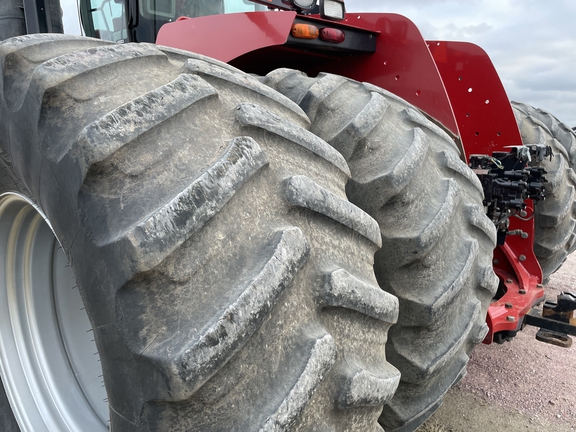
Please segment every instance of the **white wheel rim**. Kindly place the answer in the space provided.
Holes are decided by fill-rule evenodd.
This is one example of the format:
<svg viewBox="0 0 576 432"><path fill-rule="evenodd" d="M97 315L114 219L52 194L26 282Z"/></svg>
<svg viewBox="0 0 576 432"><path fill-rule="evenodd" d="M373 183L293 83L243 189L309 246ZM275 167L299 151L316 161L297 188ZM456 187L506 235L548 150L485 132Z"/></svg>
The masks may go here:
<svg viewBox="0 0 576 432"><path fill-rule="evenodd" d="M0 374L10 404L22 432L62 431L81 432L108 431L108 407L100 362L89 321L71 268L68 261L46 219L37 208L24 196L10 193L0 196Z"/></svg>

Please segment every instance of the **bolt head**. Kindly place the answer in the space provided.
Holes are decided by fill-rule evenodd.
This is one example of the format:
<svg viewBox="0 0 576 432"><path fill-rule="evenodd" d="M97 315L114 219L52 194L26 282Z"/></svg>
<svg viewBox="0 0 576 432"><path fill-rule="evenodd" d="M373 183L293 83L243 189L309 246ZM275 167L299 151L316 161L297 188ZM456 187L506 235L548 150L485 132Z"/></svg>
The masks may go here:
<svg viewBox="0 0 576 432"><path fill-rule="evenodd" d="M513 307L512 303L505 303L505 308L507 309L511 309Z"/></svg>
<svg viewBox="0 0 576 432"><path fill-rule="evenodd" d="M506 319L506 321L511 322L515 322L516 320L514 316L507 316Z"/></svg>
<svg viewBox="0 0 576 432"><path fill-rule="evenodd" d="M521 262L526 261L526 259L527 259L525 255L521 255L520 254L519 259Z"/></svg>
<svg viewBox="0 0 576 432"><path fill-rule="evenodd" d="M524 295L528 292L525 291L527 290L521 289L519 290L519 294Z"/></svg>

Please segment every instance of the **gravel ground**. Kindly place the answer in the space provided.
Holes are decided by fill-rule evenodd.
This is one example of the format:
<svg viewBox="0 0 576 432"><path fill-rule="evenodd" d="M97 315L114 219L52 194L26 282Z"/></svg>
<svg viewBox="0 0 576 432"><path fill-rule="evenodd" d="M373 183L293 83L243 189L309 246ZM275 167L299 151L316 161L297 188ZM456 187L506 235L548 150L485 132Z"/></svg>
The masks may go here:
<svg viewBox="0 0 576 432"><path fill-rule="evenodd" d="M502 345L479 345L472 354L466 377L449 392L442 407L418 432L500 432L533 431L562 432L576 431L576 344L567 349L536 341L535 336L538 328L526 327L513 341ZM554 299L562 291L576 291L576 253L570 257L559 271L553 275L546 289L548 299Z"/></svg>

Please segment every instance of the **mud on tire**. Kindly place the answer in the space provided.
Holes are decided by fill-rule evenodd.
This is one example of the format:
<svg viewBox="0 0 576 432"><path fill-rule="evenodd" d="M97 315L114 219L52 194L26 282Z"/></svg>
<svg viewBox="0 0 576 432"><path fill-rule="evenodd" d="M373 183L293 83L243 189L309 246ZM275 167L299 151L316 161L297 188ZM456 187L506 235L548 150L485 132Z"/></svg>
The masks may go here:
<svg viewBox="0 0 576 432"><path fill-rule="evenodd" d="M400 299L400 321L390 330L387 351L389 361L401 371L402 379L397 393L384 409L380 421L386 430L415 430L438 407L445 392L464 375L469 352L486 334L486 309L499 283L490 263L496 239L495 228L485 215L482 207L483 191L477 178L460 159L454 143L448 135L405 101L382 89L333 75L321 74L316 78L309 78L299 72L281 69L269 74L263 81L300 105L312 121L312 131L335 147L348 161L352 174L346 188L349 199L376 219L381 229L383 248L376 253L375 268L378 281L383 289Z"/></svg>
<svg viewBox="0 0 576 432"><path fill-rule="evenodd" d="M388 327L397 320L398 299L379 288L372 269L374 253L382 243L377 222L347 200L344 189L350 171L341 154L307 130L310 120L297 105L251 77L221 63L195 55L146 44L114 44L72 36L40 35L13 38L0 45L1 86L0 138L4 173L23 187L15 191L4 184L2 193L14 192L25 195L48 218L74 270L97 342L108 396L111 428L118 431L250 430L314 430L365 431L379 429L377 418L399 383L399 372L386 361L385 344Z"/></svg>
<svg viewBox="0 0 576 432"><path fill-rule="evenodd" d="M547 170L546 199L538 203L535 208L535 229L534 250L543 271L544 283L548 282L551 274L557 271L565 261L568 255L576 249L576 173L574 169L576 154L576 134L565 125L547 112L529 105L513 102L512 105L524 144L544 144L552 147L554 156L551 160L547 159L540 164Z"/></svg>

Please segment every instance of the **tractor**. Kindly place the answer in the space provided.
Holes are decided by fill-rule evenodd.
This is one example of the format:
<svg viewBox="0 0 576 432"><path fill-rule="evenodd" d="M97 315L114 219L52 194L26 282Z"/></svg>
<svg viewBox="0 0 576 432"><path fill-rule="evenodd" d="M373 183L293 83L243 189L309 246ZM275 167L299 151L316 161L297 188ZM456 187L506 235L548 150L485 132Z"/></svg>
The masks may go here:
<svg viewBox="0 0 576 432"><path fill-rule="evenodd" d="M79 0L79 12L86 37L64 35L59 0L3 0L0 6L0 372L0 430L13 432L186 431L414 431L439 407L446 392L465 375L469 355L476 344L510 341L526 325L540 326L545 342L569 344L576 298L568 293L541 309L547 281L576 247L576 133L553 116L527 105L510 102L486 52L471 43L425 40L409 18L390 13L350 13L343 0Z"/></svg>

